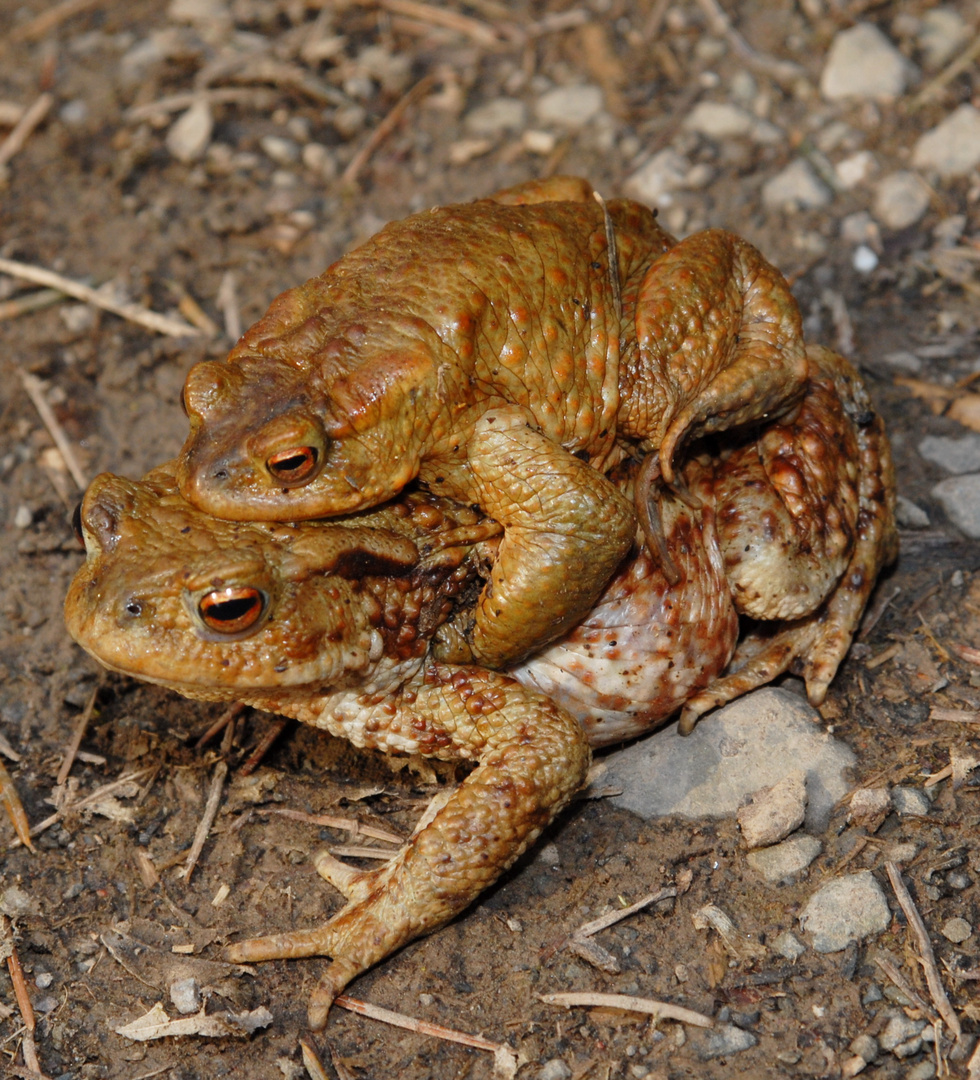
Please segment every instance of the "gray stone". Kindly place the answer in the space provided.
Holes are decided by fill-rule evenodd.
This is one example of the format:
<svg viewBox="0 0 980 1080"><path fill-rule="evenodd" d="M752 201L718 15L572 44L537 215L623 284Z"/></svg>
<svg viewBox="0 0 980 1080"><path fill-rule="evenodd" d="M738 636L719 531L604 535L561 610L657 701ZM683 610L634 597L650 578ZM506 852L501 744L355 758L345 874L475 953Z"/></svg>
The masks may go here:
<svg viewBox="0 0 980 1080"><path fill-rule="evenodd" d="M750 867L758 873L767 881L773 883L792 877L806 868L820 854L822 847L820 840L806 834L800 834L773 846L754 850L747 854L746 860Z"/></svg>
<svg viewBox="0 0 980 1080"><path fill-rule="evenodd" d="M928 528L930 524L930 519L925 511L905 496L898 495L896 501L896 521L900 527L908 529L921 529Z"/></svg>
<svg viewBox="0 0 980 1080"><path fill-rule="evenodd" d="M678 736L676 726L655 733L644 741L606 756L604 782L623 791L612 799L613 804L649 819L674 814L690 818L733 815L749 794L782 778L806 762L808 801L805 821L809 831L818 832L826 827L832 807L849 789L842 773L856 762L852 751L818 727L819 715L805 700L783 689L762 688L703 718L690 736Z"/></svg>
<svg viewBox="0 0 980 1080"><path fill-rule="evenodd" d="M197 1012L201 1004L201 997L200 988L195 978L190 977L172 982L169 988L170 998L179 1013L186 1015Z"/></svg>
<svg viewBox="0 0 980 1080"><path fill-rule="evenodd" d="M476 107L467 114L464 120L465 130L474 135L488 137L496 137L506 132L523 130L526 124L526 109L524 103L518 99L507 97L498 97Z"/></svg>
<svg viewBox="0 0 980 1080"><path fill-rule="evenodd" d="M895 350L884 354L880 358L884 363L901 373L918 374L922 369L923 363L921 357L908 350Z"/></svg>
<svg viewBox="0 0 980 1080"><path fill-rule="evenodd" d="M210 105L206 99L200 98L175 121L168 131L165 142L167 148L173 157L184 163L191 163L203 157L210 142L213 126L213 119Z"/></svg>
<svg viewBox="0 0 980 1080"><path fill-rule="evenodd" d="M927 794L919 789L897 785L892 791L892 800L896 813L901 817L914 816L923 816L928 814L931 808L931 802Z"/></svg>
<svg viewBox="0 0 980 1080"><path fill-rule="evenodd" d="M933 487L931 494L940 504L954 525L970 538L980 539L980 474L975 473L950 478L941 482Z"/></svg>
<svg viewBox="0 0 980 1080"><path fill-rule="evenodd" d="M926 1058L909 1068L904 1075L903 1080L931 1080L936 1074L936 1066L932 1059Z"/></svg>
<svg viewBox="0 0 980 1080"><path fill-rule="evenodd" d="M951 473L958 475L969 473L980 472L980 433L970 433L960 437L938 436L929 435L920 440L918 451L924 458L937 464Z"/></svg>
<svg viewBox="0 0 980 1080"><path fill-rule="evenodd" d="M271 160L280 165L287 165L295 163L300 160L300 146L292 139L275 135L266 135L261 137L259 141L262 149Z"/></svg>
<svg viewBox="0 0 980 1080"><path fill-rule="evenodd" d="M980 163L980 111L965 102L937 126L919 138L913 151L912 164L917 168L937 173L941 178L948 179L967 174Z"/></svg>
<svg viewBox="0 0 980 1080"><path fill-rule="evenodd" d="M873 1062L877 1057L879 1053L879 1046L877 1040L873 1037L867 1034L861 1034L852 1041L849 1048L852 1053L860 1057L867 1063Z"/></svg>
<svg viewBox="0 0 980 1080"><path fill-rule="evenodd" d="M835 168L838 187L844 190L851 190L867 180L876 170L877 164L874 156L869 150L861 150L838 162Z"/></svg>
<svg viewBox="0 0 980 1080"><path fill-rule="evenodd" d="M917 37L917 44L924 54L923 59L924 66L930 70L937 70L949 61L958 50L968 42L970 34L969 27L959 13L953 8L942 6L923 13Z"/></svg>
<svg viewBox="0 0 980 1080"><path fill-rule="evenodd" d="M580 128L599 115L603 106L603 96L600 88L593 85L578 85L557 88L542 95L535 104L535 111L538 122L574 129Z"/></svg>
<svg viewBox="0 0 980 1080"><path fill-rule="evenodd" d="M891 794L888 788L880 787L876 788L858 788L852 794L849 805L848 821L856 826L866 828L869 833L876 832L892 808Z"/></svg>
<svg viewBox="0 0 980 1080"><path fill-rule="evenodd" d="M806 774L802 769L796 769L771 786L753 793L749 802L739 809L737 817L744 844L751 849L771 846L782 840L803 823L807 799L806 788Z"/></svg>
<svg viewBox="0 0 980 1080"><path fill-rule="evenodd" d="M883 890L869 870L833 879L813 894L800 917L801 928L813 935L813 946L816 951L826 953L841 951L852 941L860 941L884 931L890 925L891 915Z"/></svg>
<svg viewBox="0 0 980 1080"><path fill-rule="evenodd" d="M700 1060L705 1061L727 1056L751 1048L757 1044L758 1038L752 1033L732 1024L719 1025L706 1033L700 1033L691 1041Z"/></svg>
<svg viewBox="0 0 980 1080"><path fill-rule="evenodd" d="M771 943L774 950L777 954L792 962L798 960L806 950L806 946L790 931L783 931Z"/></svg>
<svg viewBox="0 0 980 1080"><path fill-rule="evenodd" d="M960 917L954 917L947 920L941 928L941 934L954 944L959 944L967 940L973 934L973 927L964 919Z"/></svg>
<svg viewBox="0 0 980 1080"><path fill-rule="evenodd" d="M715 140L740 137L747 137L759 143L773 143L781 141L784 137L783 132L776 126L755 116L737 105L725 102L703 101L696 104L683 122L684 128Z"/></svg>
<svg viewBox="0 0 980 1080"><path fill-rule="evenodd" d="M796 159L765 183L762 188L762 199L765 206L770 209L795 210L820 208L828 205L832 199L832 193L828 186L819 178L809 162L803 159Z"/></svg>
<svg viewBox="0 0 980 1080"><path fill-rule="evenodd" d="M550 1060L544 1064L538 1074L538 1080L568 1080L573 1074L571 1069L561 1058L556 1058Z"/></svg>
<svg viewBox="0 0 980 1080"><path fill-rule="evenodd" d="M892 100L903 93L914 70L907 60L888 38L875 26L869 23L858 24L837 34L830 46L820 80L820 92L828 101L848 98Z"/></svg>
<svg viewBox="0 0 980 1080"><path fill-rule="evenodd" d="M671 193L686 187L686 178L690 170L690 164L687 159L672 149L668 148L658 153L628 177L624 184L624 193L630 197L650 205L668 205L671 200Z"/></svg>
<svg viewBox="0 0 980 1080"><path fill-rule="evenodd" d="M878 1037L879 1044L882 1050L893 1051L898 1047L919 1035L926 1026L926 1020L912 1020L903 1013L896 1012L891 1014L885 1027Z"/></svg>
<svg viewBox="0 0 980 1080"><path fill-rule="evenodd" d="M882 179L877 187L873 208L876 219L887 227L895 230L906 228L918 222L928 209L931 197L928 187L917 173L907 170L899 170Z"/></svg>

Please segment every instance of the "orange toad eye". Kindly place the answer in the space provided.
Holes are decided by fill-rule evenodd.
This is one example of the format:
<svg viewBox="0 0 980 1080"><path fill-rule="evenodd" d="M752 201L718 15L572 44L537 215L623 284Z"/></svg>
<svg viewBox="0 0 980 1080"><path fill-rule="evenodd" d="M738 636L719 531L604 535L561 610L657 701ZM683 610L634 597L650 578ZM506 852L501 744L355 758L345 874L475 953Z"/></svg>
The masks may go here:
<svg viewBox="0 0 980 1080"><path fill-rule="evenodd" d="M276 480L282 483L291 484L303 481L310 477L315 469L317 463L318 453L316 447L306 446L291 448L274 454L267 460L267 466L270 472Z"/></svg>
<svg viewBox="0 0 980 1080"><path fill-rule="evenodd" d="M207 593L200 601L198 606L199 614L207 627L219 633L234 634L250 629L258 622L265 608L265 597L261 591L253 587L240 587L230 586Z"/></svg>

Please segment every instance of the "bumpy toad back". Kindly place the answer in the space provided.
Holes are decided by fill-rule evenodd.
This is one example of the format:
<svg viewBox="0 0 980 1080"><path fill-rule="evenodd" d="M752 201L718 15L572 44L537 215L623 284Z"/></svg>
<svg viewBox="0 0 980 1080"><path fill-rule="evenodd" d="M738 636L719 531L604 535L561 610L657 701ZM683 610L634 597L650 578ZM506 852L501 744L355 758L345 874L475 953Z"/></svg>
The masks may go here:
<svg viewBox="0 0 980 1080"><path fill-rule="evenodd" d="M180 483L186 498L212 513L235 519L293 520L368 507L394 495L416 475L433 491L477 505L504 526L505 537L468 640L455 657L503 667L564 632L589 609L632 543L636 520L628 501L600 474L626 454L621 439L660 454L662 475L671 480L675 458L689 437L777 414L797 402L807 374L798 313L785 282L749 244L716 230L678 244L657 226L653 212L626 200L597 203L585 181L562 177L470 204L440 208L394 223L311 281L282 295L224 362L205 362L191 371L183 394L192 427L180 461ZM545 600L562 593L560 610Z"/></svg>

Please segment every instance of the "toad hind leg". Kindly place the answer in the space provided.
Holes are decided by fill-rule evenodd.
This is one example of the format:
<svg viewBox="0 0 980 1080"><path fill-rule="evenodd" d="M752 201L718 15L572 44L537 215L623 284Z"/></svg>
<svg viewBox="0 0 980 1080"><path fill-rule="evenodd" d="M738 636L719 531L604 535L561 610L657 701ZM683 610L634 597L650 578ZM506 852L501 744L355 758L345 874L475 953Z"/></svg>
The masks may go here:
<svg viewBox="0 0 980 1080"><path fill-rule="evenodd" d="M544 696L527 690L506 677L478 669L434 666L401 693L378 703L350 692L330 698L329 709L365 724L428 739L441 757L479 758L478 767L392 861L379 870L339 872L335 866L320 865L348 896L347 905L322 927L249 940L232 945L225 954L235 962L327 955L332 961L313 994L309 1008L309 1022L314 1031L323 1028L330 1005L350 980L406 943L447 923L483 891L532 843L583 782L591 759L584 731L577 721Z"/></svg>
<svg viewBox="0 0 980 1080"><path fill-rule="evenodd" d="M442 659L470 659L493 668L504 668L561 635L587 613L632 546L638 524L631 502L606 477L533 427L522 410L502 408L488 412L478 422L468 443L466 467L449 477L452 487L439 489L465 501L475 501L505 529L489 582L478 601L470 643L472 657L441 655Z"/></svg>
<svg viewBox="0 0 980 1080"><path fill-rule="evenodd" d="M618 426L620 433L644 441L659 451L662 476L666 484L674 483L674 463L685 440L790 412L802 395L808 370L798 307L784 278L753 246L724 230L710 229L686 238L651 263L634 300L637 349L624 360L620 381L621 407Z"/></svg>

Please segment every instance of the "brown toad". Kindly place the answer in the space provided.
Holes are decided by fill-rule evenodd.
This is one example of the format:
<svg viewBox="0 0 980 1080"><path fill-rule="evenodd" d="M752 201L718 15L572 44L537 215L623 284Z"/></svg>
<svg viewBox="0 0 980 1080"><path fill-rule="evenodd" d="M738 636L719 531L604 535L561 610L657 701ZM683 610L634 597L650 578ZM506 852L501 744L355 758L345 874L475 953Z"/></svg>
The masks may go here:
<svg viewBox="0 0 980 1080"><path fill-rule="evenodd" d="M235 961L322 955L333 958L311 1002L311 1024L321 1026L331 1002L350 979L408 941L447 922L521 854L584 781L591 746L615 743L656 725L686 703L682 723L793 668L805 676L812 699L821 700L857 624L879 568L894 556L893 483L887 441L853 369L825 349L812 349L809 389L794 423L769 425L755 440L735 440L687 462L683 479L702 505L696 510L668 493L663 500L664 537L678 579L672 583L646 549L638 545L582 625L508 674L434 661L429 647L438 628L473 601L501 528L470 510L416 491L367 514L295 526L231 522L207 517L182 500L167 466L134 483L104 473L89 488L78 518L88 556L65 601L70 633L103 664L204 700L239 700L311 723L368 748L477 761L479 765L389 865L364 873L320 855L316 868L349 898L345 908L320 928L243 942L229 950ZM738 614L772 606L774 593L793 597L784 620L737 643Z"/></svg>
<svg viewBox="0 0 980 1080"><path fill-rule="evenodd" d="M627 454L656 453L650 477L673 481L678 450L688 439L790 412L802 394L807 370L799 313L785 280L751 245L720 229L676 241L659 228L652 211L627 199L598 203L586 182L566 177L514 188L478 202L434 209L395 223L303 285L282 294L223 361L205 361L190 371L183 396L192 427L177 469L181 490L192 503L219 517L242 520L297 520L361 510L391 498L416 476L432 492L477 505L505 528L498 556L474 614L474 626L444 656L502 668L558 636L585 615L632 544L637 520L628 499L603 475ZM643 489L638 500L648 532L660 551L658 526Z"/></svg>

